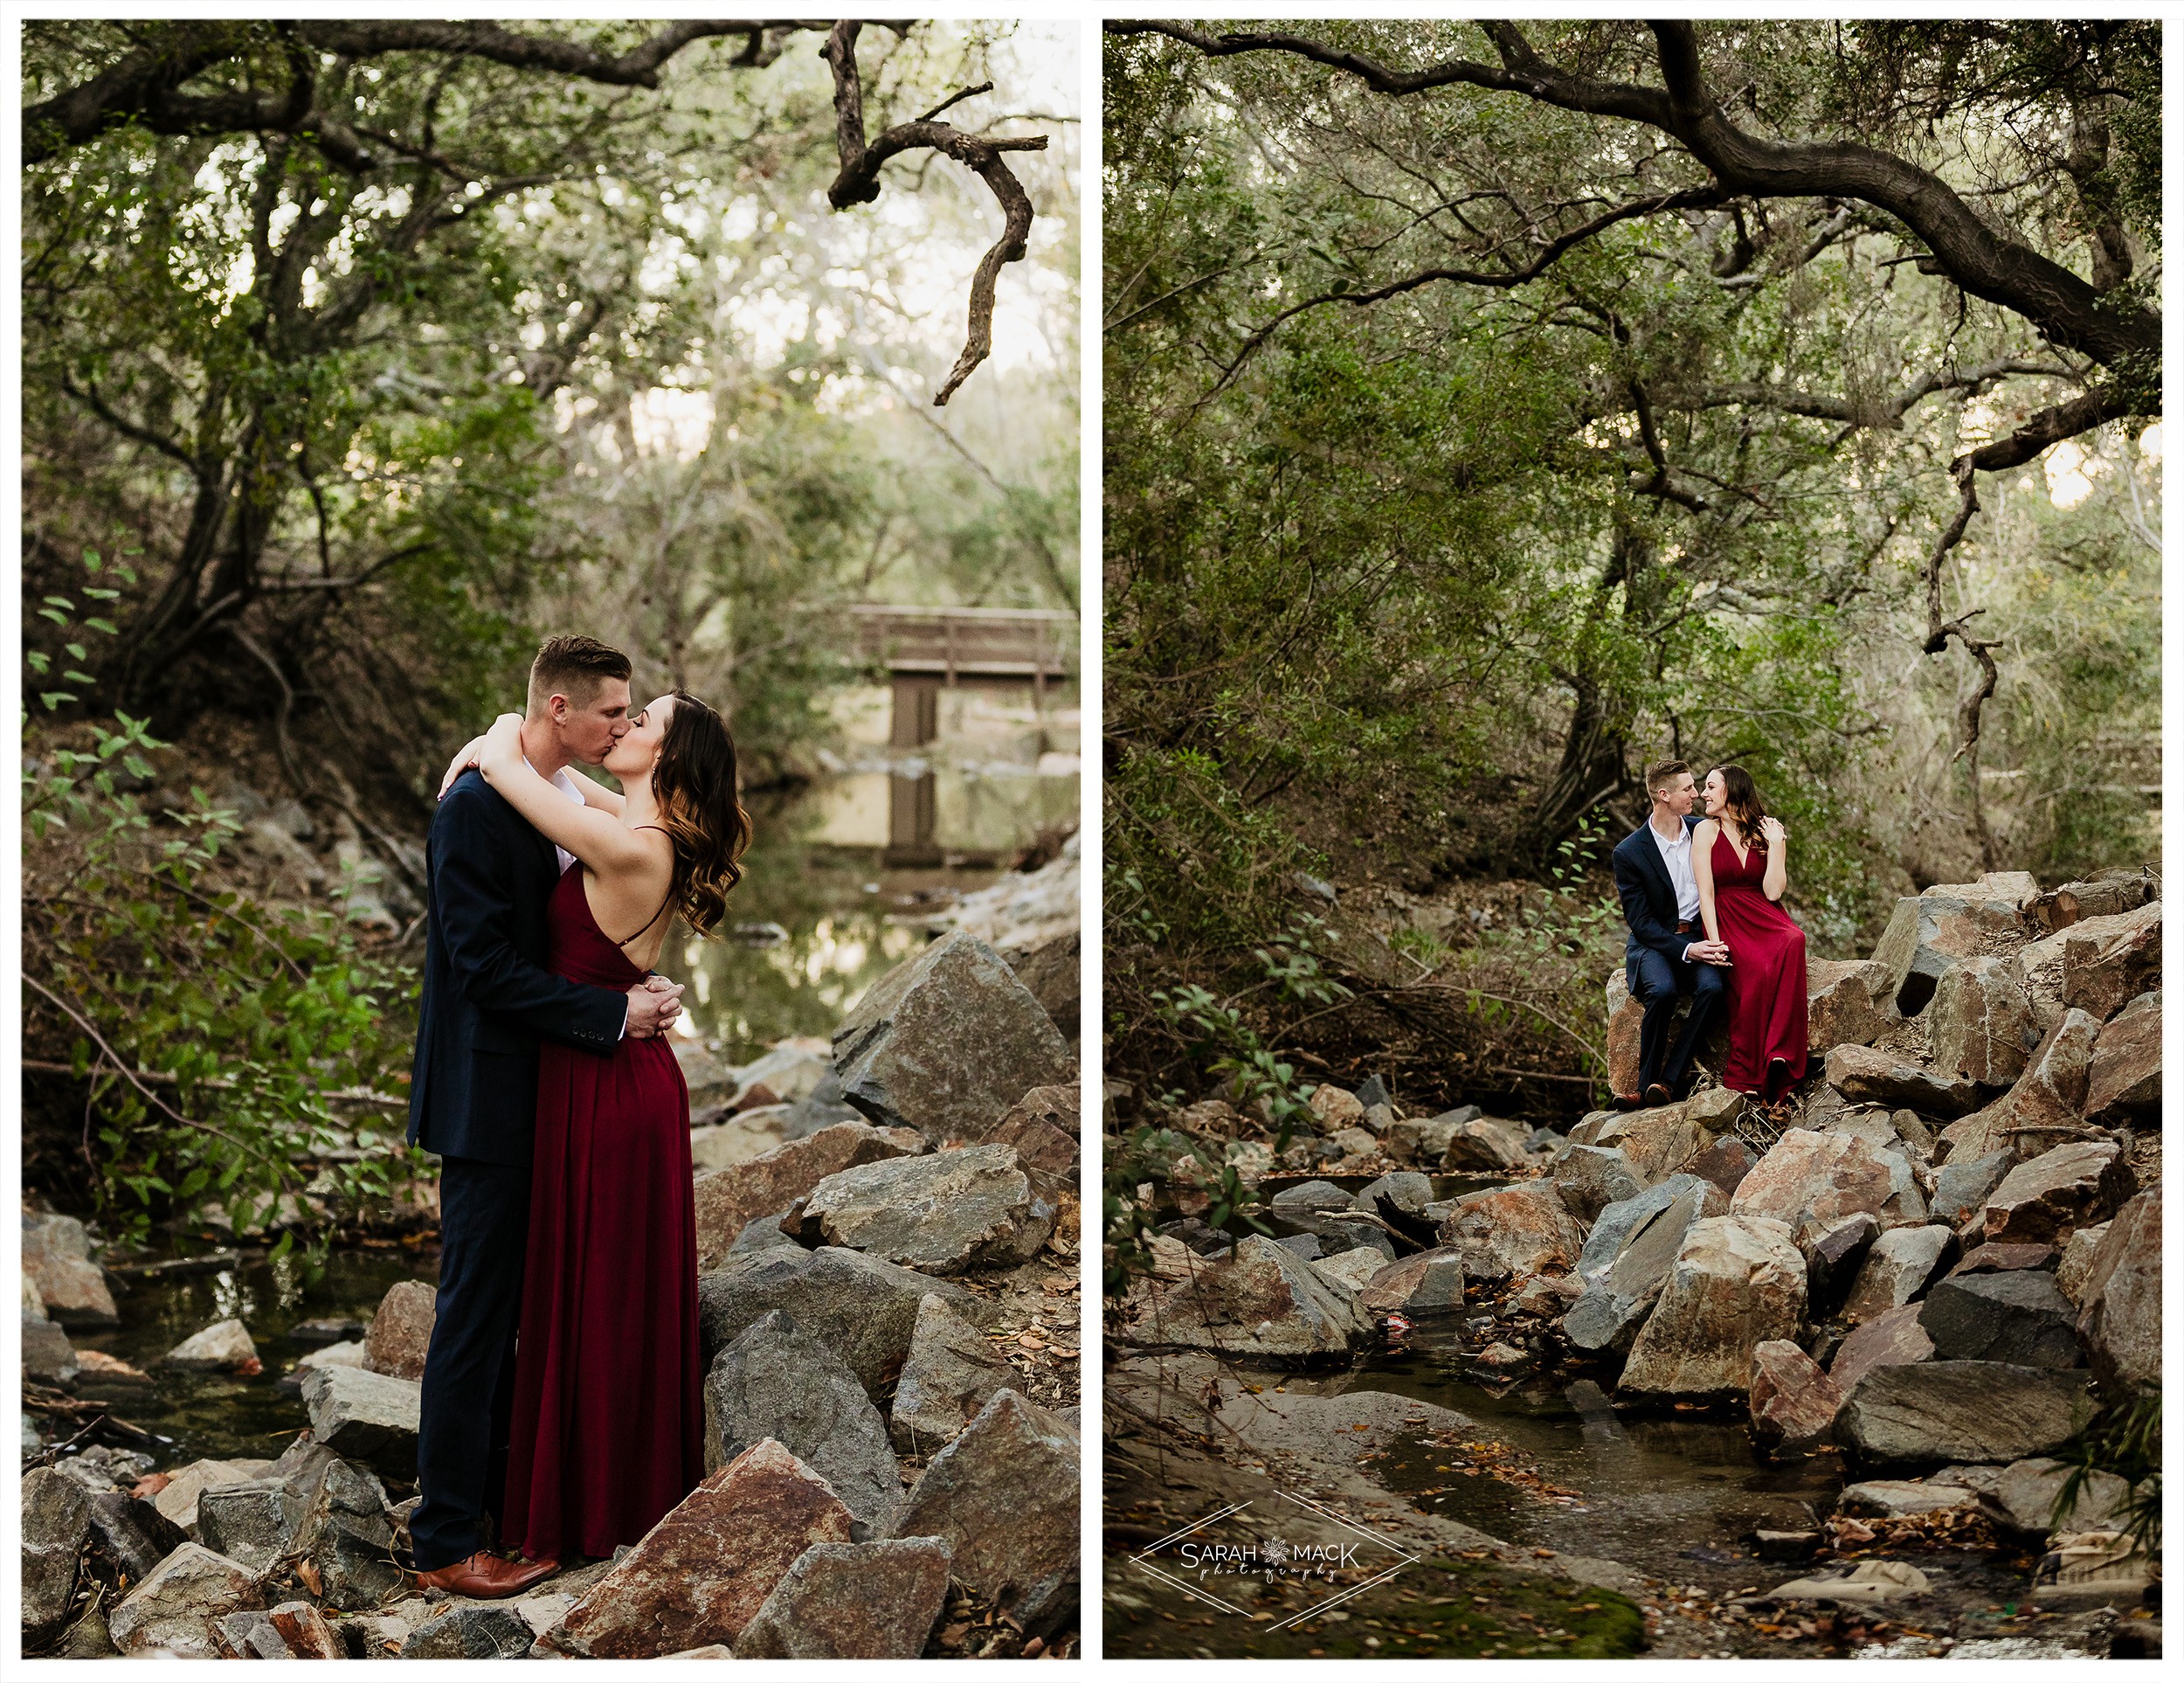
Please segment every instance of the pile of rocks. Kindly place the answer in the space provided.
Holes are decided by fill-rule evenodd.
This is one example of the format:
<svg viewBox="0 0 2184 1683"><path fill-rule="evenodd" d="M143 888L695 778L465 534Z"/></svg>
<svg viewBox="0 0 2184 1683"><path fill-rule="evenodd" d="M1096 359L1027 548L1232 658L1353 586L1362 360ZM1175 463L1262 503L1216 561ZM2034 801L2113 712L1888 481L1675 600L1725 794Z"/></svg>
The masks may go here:
<svg viewBox="0 0 2184 1683"><path fill-rule="evenodd" d="M717 1084L715 1116L798 1112L817 1121L744 1160L697 1168L707 1477L653 1532L614 1559L557 1576L513 1603L416 1595L404 1571L422 1368L432 1329L433 1289L423 1281L397 1284L362 1334L314 1349L293 1375L311 1425L276 1462L199 1461L164 1474L106 1450L66 1456L24 1483L25 1646L46 1652L265 1658L651 1657L694 1649L750 1658L910 1658L924 1653L952 1593L996 1614L992 1651L1034 1653L1067 1643L1077 1616L1080 1455L1076 1406L1077 1103L1074 1057L1046 1011L1004 960L960 932L932 944L872 987L826 1049L793 1042ZM50 1315L114 1318L80 1225L44 1216L26 1222L25 1322L26 1347L55 1379L81 1360ZM192 1335L165 1362L250 1374L259 1365L247 1327L232 1319Z"/></svg>
<svg viewBox="0 0 2184 1683"><path fill-rule="evenodd" d="M1122 1342L1284 1364L1347 1361L1385 1320L1468 1319L1476 1374L1511 1378L1547 1360L1614 1372L1619 1403L1743 1406L1762 1445L1792 1450L1833 1443L1872 1471L1997 1469L2013 1490L2084 1427L2098 1404L2159 1383L2160 1342L2160 906L2146 874L2131 871L2042 891L2029 875L2001 872L1904 899L1870 960L1811 965L1809 1018L1816 1065L1787 1128L1747 1111L1743 1097L1714 1086L1672 1106L1587 1115L1563 1140L1458 1112L1424 1124L1400 1119L1377 1091L1315 1099L1347 1171L1393 1150L1453 1171L1498 1149L1505 1184L1435 1203L1427 1174L1394 1169L1353 1194L1323 1179L1275 1194L1262 1216L1275 1235L1241 1242L1185 1219L1154 1241L1152 1270L1120 1307ZM1608 987L1612 1056L1635 1059L1637 1011L1615 976ZM1219 1119L1200 1105L1183 1119L1216 1139Z"/></svg>

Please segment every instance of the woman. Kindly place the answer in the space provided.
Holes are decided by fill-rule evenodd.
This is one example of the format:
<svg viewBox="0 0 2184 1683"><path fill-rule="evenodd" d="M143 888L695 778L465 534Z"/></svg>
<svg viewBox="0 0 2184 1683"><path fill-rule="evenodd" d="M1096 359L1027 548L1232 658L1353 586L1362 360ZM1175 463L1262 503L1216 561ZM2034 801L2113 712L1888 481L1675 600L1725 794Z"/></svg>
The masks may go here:
<svg viewBox="0 0 2184 1683"><path fill-rule="evenodd" d="M1780 821L1764 812L1753 780L1743 768L1731 764L1710 771L1701 793L1704 818L1692 834L1691 862L1707 937L1728 945L1729 1051L1723 1077L1724 1085L1774 1106L1806 1073L1807 1059L1806 935L1778 904L1787 886L1787 834Z"/></svg>
<svg viewBox="0 0 2184 1683"><path fill-rule="evenodd" d="M625 1039L608 1058L551 1043L543 1047L523 1299L501 1539L536 1562L608 1556L619 1544L637 1541L702 1479L703 1467L696 1255L687 1088L666 1039ZM549 901L550 967L563 978L622 990L642 980L656 961L677 914L702 935L721 920L751 827L737 801L735 747L722 719L703 703L679 691L647 705L603 762L623 787L619 796L582 779L582 807L531 769L522 752L520 715L506 714L450 768L472 764L544 836L575 856Z"/></svg>

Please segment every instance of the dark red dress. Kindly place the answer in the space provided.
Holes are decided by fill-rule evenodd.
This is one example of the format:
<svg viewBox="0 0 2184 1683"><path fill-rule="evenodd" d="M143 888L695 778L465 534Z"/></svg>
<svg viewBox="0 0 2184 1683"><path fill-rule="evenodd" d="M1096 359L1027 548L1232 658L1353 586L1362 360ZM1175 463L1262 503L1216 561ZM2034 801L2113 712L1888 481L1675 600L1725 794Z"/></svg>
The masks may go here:
<svg viewBox="0 0 2184 1683"><path fill-rule="evenodd" d="M1724 1086L1775 1102L1806 1073L1807 1060L1807 986L1805 932L1761 888L1768 855L1755 846L1741 863L1725 833L1717 833L1711 856L1718 930L1731 953L1727 987L1729 1049L1723 1077Z"/></svg>
<svg viewBox="0 0 2184 1683"><path fill-rule="evenodd" d="M608 1556L619 1543L635 1542L700 1482L703 1471L696 1253L688 1090L667 1039L624 1039L610 1057L545 1042L541 1055L531 1203L501 1540L534 1559ZM560 977L621 991L644 976L598 926L584 896L581 865L565 870L549 899L549 967Z"/></svg>

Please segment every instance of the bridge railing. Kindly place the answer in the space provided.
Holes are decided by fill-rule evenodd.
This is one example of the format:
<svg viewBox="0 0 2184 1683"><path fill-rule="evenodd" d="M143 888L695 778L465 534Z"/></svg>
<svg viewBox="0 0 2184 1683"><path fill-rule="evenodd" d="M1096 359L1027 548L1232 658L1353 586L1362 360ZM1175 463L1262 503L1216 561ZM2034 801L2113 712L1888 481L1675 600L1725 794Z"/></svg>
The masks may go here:
<svg viewBox="0 0 2184 1683"><path fill-rule="evenodd" d="M862 657L884 663L894 674L940 674L950 682L958 677L1026 677L1037 680L1065 676L1075 670L1078 643L1078 616L1065 611L857 604L850 607Z"/></svg>

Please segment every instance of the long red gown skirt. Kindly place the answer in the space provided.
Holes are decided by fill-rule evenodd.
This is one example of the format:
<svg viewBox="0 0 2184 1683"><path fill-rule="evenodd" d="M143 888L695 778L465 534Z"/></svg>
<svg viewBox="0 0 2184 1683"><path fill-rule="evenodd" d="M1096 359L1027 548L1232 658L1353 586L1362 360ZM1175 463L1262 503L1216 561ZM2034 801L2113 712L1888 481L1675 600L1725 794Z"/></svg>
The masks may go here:
<svg viewBox="0 0 2184 1683"><path fill-rule="evenodd" d="M534 1559L608 1556L619 1543L635 1542L698 1484L703 1472L696 1249L687 1086L666 1039L624 1039L609 1057L546 1042L542 1050L527 1257L501 1538ZM644 976L597 926L584 894L581 866L569 868L549 899L550 968L563 978L623 991Z"/></svg>
<svg viewBox="0 0 2184 1683"><path fill-rule="evenodd" d="M1761 888L1768 856L1755 847L1741 863L1725 834L1717 834L1711 858L1720 936L1731 949L1727 988L1730 1046L1722 1080L1734 1091L1760 1093L1766 1103L1773 1104L1806 1074L1808 1052L1807 945L1804 931Z"/></svg>

